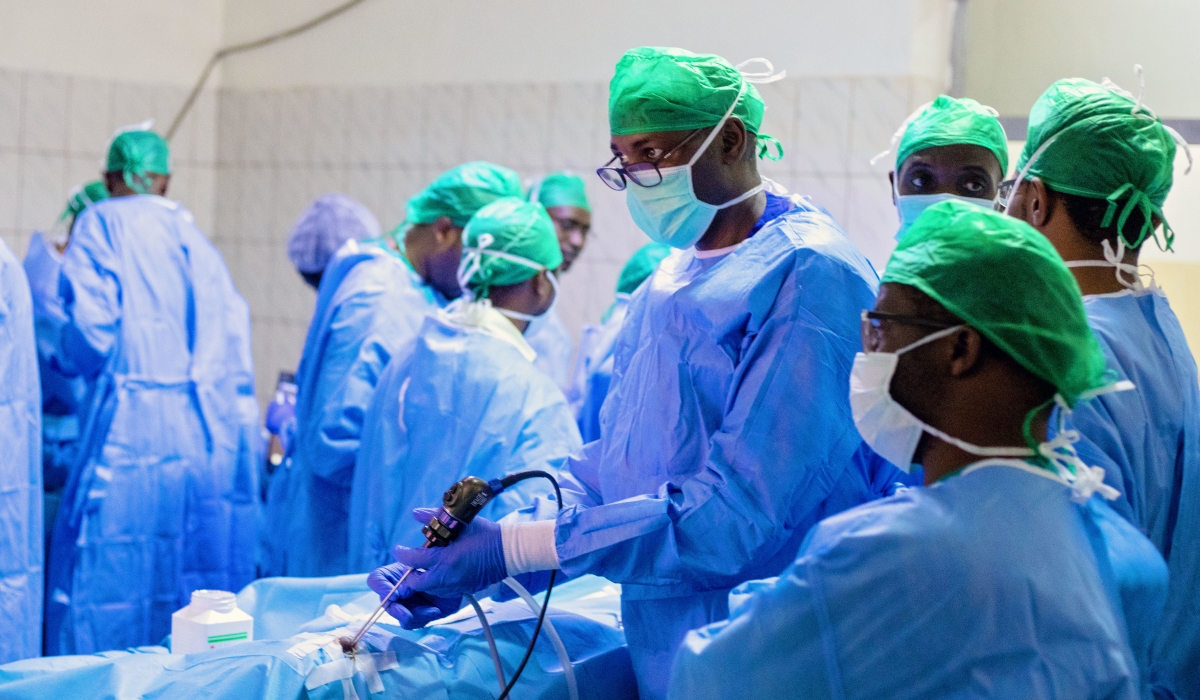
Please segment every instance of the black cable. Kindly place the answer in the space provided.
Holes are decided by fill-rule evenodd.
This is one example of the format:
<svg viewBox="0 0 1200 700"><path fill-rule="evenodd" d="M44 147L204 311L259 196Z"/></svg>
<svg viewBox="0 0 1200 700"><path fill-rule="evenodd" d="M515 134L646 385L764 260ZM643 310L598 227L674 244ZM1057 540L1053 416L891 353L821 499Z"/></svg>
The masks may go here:
<svg viewBox="0 0 1200 700"><path fill-rule="evenodd" d="M556 570L551 572L545 595L533 634L524 656L513 676L497 700L506 700L515 684L521 675L531 657L537 639L543 624L557 573ZM552 483L556 496L558 511L562 510L563 505L560 487L556 479L547 472L539 470L532 470L508 475L501 480L502 487L507 488L525 479L541 477L547 479Z"/></svg>

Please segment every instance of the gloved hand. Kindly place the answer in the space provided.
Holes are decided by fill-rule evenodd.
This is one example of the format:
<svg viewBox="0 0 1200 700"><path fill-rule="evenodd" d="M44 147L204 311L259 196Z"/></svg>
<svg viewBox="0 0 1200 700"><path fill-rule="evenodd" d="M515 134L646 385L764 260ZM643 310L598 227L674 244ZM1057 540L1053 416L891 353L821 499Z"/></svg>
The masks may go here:
<svg viewBox="0 0 1200 700"><path fill-rule="evenodd" d="M405 581L398 592L406 598L420 592L439 597L460 596L478 591L505 578L507 574L500 525L481 517L476 517L464 530L460 536L446 547L412 549L398 545L393 550L394 557L400 563L417 569ZM425 526L436 513L435 509L421 508L413 510L413 517Z"/></svg>
<svg viewBox="0 0 1200 700"><path fill-rule="evenodd" d="M462 607L462 597L439 598L422 593L417 593L404 598L399 598L399 589L385 606L386 611L396 619L404 629L418 629L435 620L440 619L456 612ZM381 600L386 596L409 568L400 564L391 564L377 569L368 576L367 585L380 596ZM414 572L409 580L418 573Z"/></svg>
<svg viewBox="0 0 1200 700"><path fill-rule="evenodd" d="M279 435L285 424L294 419L295 415L295 397L283 391L277 391L274 400L266 407L265 426L268 432L275 435Z"/></svg>

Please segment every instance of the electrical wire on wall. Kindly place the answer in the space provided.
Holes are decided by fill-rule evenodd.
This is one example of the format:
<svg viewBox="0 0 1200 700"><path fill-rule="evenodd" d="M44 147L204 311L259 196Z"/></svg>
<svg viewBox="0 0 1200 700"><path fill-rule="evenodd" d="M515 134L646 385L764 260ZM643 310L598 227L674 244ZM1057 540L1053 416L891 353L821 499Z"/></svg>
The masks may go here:
<svg viewBox="0 0 1200 700"><path fill-rule="evenodd" d="M229 56L263 47L304 33L334 18L367 1L368 0L350 0L303 23L286 30L254 40L222 48L215 52L205 67L191 92L175 117L165 135L166 140L170 140L195 102L206 83L212 71L220 61Z"/></svg>

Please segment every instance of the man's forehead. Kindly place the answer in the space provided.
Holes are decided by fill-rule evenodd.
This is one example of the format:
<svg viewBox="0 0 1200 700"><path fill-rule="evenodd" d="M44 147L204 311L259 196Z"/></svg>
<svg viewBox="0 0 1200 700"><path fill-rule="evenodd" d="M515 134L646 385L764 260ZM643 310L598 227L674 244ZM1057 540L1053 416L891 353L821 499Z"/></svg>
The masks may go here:
<svg viewBox="0 0 1200 700"><path fill-rule="evenodd" d="M906 158L900 167L903 171L919 165L931 167L974 167L986 170L993 167L999 169L999 162L995 155L988 149L982 146L971 144L949 144L951 145L929 147L915 152Z"/></svg>
<svg viewBox="0 0 1200 700"><path fill-rule="evenodd" d="M937 303L918 289L909 285L894 283L884 283L880 285L875 306L876 311L909 315L916 315L923 312L944 311Z"/></svg>
<svg viewBox="0 0 1200 700"><path fill-rule="evenodd" d="M634 150L650 145L656 145L681 139L687 136L692 131L664 131L662 132L650 132L621 135L610 135L611 145L615 148L622 148Z"/></svg>

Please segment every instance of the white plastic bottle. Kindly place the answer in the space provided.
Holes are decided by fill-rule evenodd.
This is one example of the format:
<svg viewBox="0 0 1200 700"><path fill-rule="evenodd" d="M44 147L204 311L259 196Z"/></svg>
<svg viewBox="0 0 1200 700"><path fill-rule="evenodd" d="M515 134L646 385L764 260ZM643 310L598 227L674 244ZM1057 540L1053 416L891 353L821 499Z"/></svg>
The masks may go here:
<svg viewBox="0 0 1200 700"><path fill-rule="evenodd" d="M214 590L197 590L192 593L190 604L172 615L171 653L176 654L189 654L253 640L254 621L251 616L237 608L235 595L230 592Z"/></svg>

